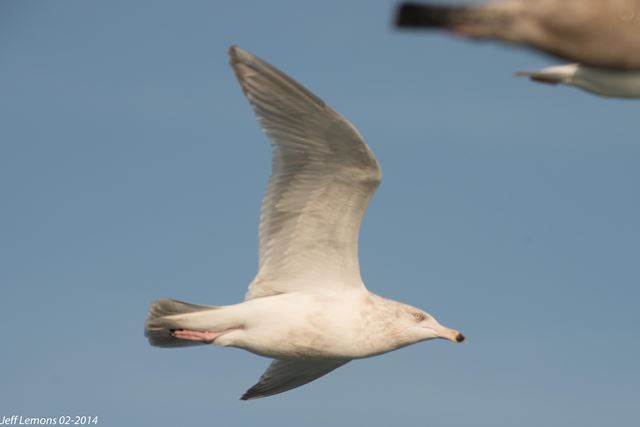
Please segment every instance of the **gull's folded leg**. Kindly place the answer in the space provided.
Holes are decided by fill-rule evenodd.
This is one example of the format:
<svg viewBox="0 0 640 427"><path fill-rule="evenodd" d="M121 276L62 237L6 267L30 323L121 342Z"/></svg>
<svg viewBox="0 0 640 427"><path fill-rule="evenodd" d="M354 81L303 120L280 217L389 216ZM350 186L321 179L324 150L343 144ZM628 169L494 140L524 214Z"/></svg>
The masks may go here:
<svg viewBox="0 0 640 427"><path fill-rule="evenodd" d="M171 330L171 335L176 338L184 340L194 341L198 342L211 343L217 338L230 331L215 332L209 331L202 331L182 329Z"/></svg>

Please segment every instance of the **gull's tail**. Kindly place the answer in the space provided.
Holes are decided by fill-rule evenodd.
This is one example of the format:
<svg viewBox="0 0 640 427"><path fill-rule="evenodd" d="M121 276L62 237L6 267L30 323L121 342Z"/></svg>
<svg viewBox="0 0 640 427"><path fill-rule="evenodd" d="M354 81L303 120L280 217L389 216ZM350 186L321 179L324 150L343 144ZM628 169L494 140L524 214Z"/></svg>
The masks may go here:
<svg viewBox="0 0 640 427"><path fill-rule="evenodd" d="M473 10L470 6L455 6L433 5L410 3L404 3L399 7L396 18L396 25L399 27L447 27L453 25L462 23L469 19L469 16Z"/></svg>
<svg viewBox="0 0 640 427"><path fill-rule="evenodd" d="M205 330L215 328L219 322L217 318L219 308L214 306L200 305L168 299L161 299L153 303L150 307L148 317L145 323L145 335L152 346L163 347L183 347L203 344L202 342L198 342L179 339L172 336L171 331L175 329L192 329L196 330L201 329Z"/></svg>
<svg viewBox="0 0 640 427"><path fill-rule="evenodd" d="M515 16L516 9L508 2L495 2L478 5L454 5L424 4L407 2L400 5L397 11L395 23L396 27L420 29L440 28L471 37L496 37L503 33Z"/></svg>
<svg viewBox="0 0 640 427"><path fill-rule="evenodd" d="M536 82L554 85L559 84L569 84L576 73L578 68L577 64L566 64L568 65L555 66L544 68L540 70L530 71L519 71L515 73L516 76L523 77L527 77L531 80Z"/></svg>

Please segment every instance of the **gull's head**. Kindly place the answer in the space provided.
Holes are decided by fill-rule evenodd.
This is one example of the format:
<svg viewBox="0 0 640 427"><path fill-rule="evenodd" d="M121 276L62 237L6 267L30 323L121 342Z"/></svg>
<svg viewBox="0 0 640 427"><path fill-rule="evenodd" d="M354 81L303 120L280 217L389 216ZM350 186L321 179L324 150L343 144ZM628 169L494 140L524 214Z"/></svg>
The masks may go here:
<svg viewBox="0 0 640 427"><path fill-rule="evenodd" d="M453 342L462 343L466 341L466 337L461 332L441 325L434 317L422 310L411 307L404 307L401 314L407 327L409 335L416 341L414 342L439 338L446 339Z"/></svg>

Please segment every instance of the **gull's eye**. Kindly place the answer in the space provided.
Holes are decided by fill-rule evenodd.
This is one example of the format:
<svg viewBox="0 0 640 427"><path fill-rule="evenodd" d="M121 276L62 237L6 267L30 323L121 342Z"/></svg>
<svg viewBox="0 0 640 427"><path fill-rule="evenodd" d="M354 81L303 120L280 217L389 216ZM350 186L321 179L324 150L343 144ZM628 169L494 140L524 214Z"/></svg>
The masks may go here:
<svg viewBox="0 0 640 427"><path fill-rule="evenodd" d="M416 321L422 321L426 319L427 317L424 313L420 312L413 312L412 315Z"/></svg>

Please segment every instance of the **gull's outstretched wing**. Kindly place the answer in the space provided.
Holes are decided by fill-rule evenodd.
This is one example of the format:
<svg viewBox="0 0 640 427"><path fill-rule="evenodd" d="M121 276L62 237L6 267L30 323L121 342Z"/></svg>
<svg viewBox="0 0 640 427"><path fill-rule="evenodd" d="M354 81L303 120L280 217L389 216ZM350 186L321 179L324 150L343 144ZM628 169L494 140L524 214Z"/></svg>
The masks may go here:
<svg viewBox="0 0 640 427"><path fill-rule="evenodd" d="M274 360L257 383L244 393L241 399L246 400L270 396L284 392L308 383L326 374L347 363L350 360L335 360L323 359L321 360Z"/></svg>
<svg viewBox="0 0 640 427"><path fill-rule="evenodd" d="M261 209L259 270L246 295L247 299L291 291L334 292L352 286L363 287L358 263L358 238L361 219L370 199L381 180L381 173L377 160L355 128L343 117L306 89L272 66L238 47L230 47L231 65L264 130L274 145L271 176Z"/></svg>
<svg viewBox="0 0 640 427"><path fill-rule="evenodd" d="M640 70L640 0L501 0L478 3L447 5L440 3L404 3L399 6L396 23L399 27L428 28L443 28L462 35L481 38L490 38L528 46L558 57L593 67L623 70Z"/></svg>

